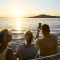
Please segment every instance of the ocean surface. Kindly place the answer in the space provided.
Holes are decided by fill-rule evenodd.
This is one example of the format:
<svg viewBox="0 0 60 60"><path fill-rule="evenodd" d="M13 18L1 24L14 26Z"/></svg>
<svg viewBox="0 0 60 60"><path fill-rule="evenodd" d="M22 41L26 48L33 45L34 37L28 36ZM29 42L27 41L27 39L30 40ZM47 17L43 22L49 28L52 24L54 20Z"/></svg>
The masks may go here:
<svg viewBox="0 0 60 60"><path fill-rule="evenodd" d="M60 18L0 18L0 30L6 28L7 28L11 29L12 33L12 41L10 42L8 47L12 48L14 52L15 52L17 45L25 43L24 42L24 32L28 30L31 30L35 38L36 34L38 25L38 23L42 23L42 26L44 24L48 24L50 27L51 33L56 34L58 38L58 44L60 44ZM40 36L43 37L42 33L40 33Z"/></svg>

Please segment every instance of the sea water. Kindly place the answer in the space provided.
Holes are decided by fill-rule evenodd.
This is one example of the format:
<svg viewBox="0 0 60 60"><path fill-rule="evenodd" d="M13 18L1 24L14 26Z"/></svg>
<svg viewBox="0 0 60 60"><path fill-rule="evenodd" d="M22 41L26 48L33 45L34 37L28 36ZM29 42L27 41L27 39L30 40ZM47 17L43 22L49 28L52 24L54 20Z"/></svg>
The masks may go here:
<svg viewBox="0 0 60 60"><path fill-rule="evenodd" d="M58 38L58 44L60 44L60 18L0 18L0 30L6 28L7 28L11 29L12 33L12 40L9 44L9 47L13 49L14 53L16 51L16 47L20 44L23 44L24 42L24 32L28 30L31 30L35 38L37 32L37 28L39 23L42 23L42 26L44 24L48 24L50 27L51 32L50 33L56 34ZM40 34L41 38L43 36L41 32Z"/></svg>

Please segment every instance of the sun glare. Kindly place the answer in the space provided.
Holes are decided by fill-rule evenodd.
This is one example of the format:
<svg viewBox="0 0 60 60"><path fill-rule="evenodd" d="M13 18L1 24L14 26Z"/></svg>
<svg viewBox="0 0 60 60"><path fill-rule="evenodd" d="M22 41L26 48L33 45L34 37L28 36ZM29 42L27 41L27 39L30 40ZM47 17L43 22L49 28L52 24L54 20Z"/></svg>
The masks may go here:
<svg viewBox="0 0 60 60"><path fill-rule="evenodd" d="M17 30L20 30L21 24L21 18L16 18L16 24Z"/></svg>
<svg viewBox="0 0 60 60"><path fill-rule="evenodd" d="M12 12L13 17L23 17L24 13L25 14L23 10L19 9L13 9Z"/></svg>

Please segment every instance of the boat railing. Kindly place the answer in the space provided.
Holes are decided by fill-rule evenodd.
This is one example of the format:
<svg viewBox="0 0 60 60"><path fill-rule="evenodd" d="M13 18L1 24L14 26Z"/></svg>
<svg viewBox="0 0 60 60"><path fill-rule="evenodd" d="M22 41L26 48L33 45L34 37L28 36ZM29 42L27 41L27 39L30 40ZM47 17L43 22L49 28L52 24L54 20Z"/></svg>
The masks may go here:
<svg viewBox="0 0 60 60"><path fill-rule="evenodd" d="M32 59L29 60L60 60L60 52L57 53L52 55L44 56L43 58L42 56L38 58Z"/></svg>

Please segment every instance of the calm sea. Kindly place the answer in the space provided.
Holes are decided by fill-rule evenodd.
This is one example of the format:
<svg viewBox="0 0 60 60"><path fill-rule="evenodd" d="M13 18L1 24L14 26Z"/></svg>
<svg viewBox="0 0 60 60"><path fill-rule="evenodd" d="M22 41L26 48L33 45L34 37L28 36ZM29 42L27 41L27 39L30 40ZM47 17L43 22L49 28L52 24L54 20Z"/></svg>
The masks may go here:
<svg viewBox="0 0 60 60"><path fill-rule="evenodd" d="M24 41L24 32L27 30L31 30L35 38L37 29L38 26L38 23L42 23L42 26L44 24L48 24L50 27L51 33L53 33L57 35L58 36L58 40L60 40L60 18L0 18L0 29L7 28L11 29L12 33L12 35L13 39L12 37L12 42L9 43L9 47L10 47L15 50L15 49L18 44L22 44ZM41 32L40 35L41 36L42 36ZM60 43L59 41L58 43Z"/></svg>

